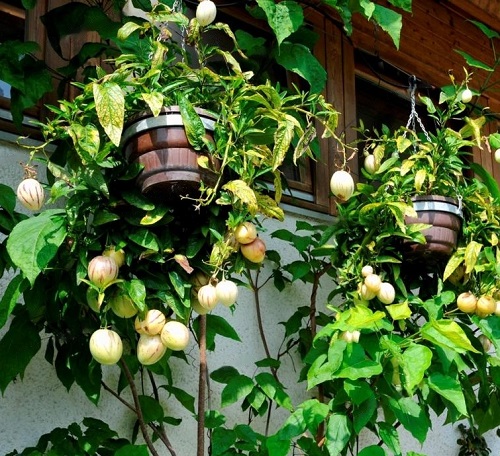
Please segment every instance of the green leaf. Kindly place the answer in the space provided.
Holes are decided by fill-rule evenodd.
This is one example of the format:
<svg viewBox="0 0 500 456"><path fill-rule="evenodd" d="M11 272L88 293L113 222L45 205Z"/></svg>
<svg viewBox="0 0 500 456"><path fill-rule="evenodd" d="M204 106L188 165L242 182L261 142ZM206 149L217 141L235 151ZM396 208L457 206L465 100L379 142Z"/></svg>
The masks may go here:
<svg viewBox="0 0 500 456"><path fill-rule="evenodd" d="M2 208L11 216L13 216L16 204L16 194L12 188L7 185L0 183L0 208Z"/></svg>
<svg viewBox="0 0 500 456"><path fill-rule="evenodd" d="M128 444L123 446L114 453L114 456L148 456L149 454L148 448L147 445L136 445Z"/></svg>
<svg viewBox="0 0 500 456"><path fill-rule="evenodd" d="M311 268L310 263L301 260L297 260L285 266L285 270L292 274L292 280L297 280L302 278L306 276L310 272Z"/></svg>
<svg viewBox="0 0 500 456"><path fill-rule="evenodd" d="M491 29L482 23L477 21L471 20L469 21L475 25L475 26L479 28L486 37L491 40L494 38L500 38L500 34L495 31Z"/></svg>
<svg viewBox="0 0 500 456"><path fill-rule="evenodd" d="M383 422L377 422L379 434L381 439L394 454L394 456L402 456L401 449L399 439L399 435L397 429L389 423L381 421Z"/></svg>
<svg viewBox="0 0 500 456"><path fill-rule="evenodd" d="M234 403L243 398L247 397L251 392L254 386L252 379L244 375L238 375L231 378L227 384L224 388L221 393L221 407L225 407Z"/></svg>
<svg viewBox="0 0 500 456"><path fill-rule="evenodd" d="M147 309L146 302L146 288L142 280L136 279L132 279L129 281L125 281L120 284L124 289L129 296L140 311L144 311Z"/></svg>
<svg viewBox="0 0 500 456"><path fill-rule="evenodd" d="M39 350L41 346L41 340L38 330L30 320L26 310L22 310L12 321L8 330L0 341L0 390L3 395L9 383L16 379L17 376L23 377L26 368L31 360Z"/></svg>
<svg viewBox="0 0 500 456"><path fill-rule="evenodd" d="M421 329L421 336L425 339L437 345L454 350L462 354L468 351L479 353L473 346L462 329L455 321L447 320L433 320L423 325Z"/></svg>
<svg viewBox="0 0 500 456"><path fill-rule="evenodd" d="M64 216L64 211L56 209L46 210L38 215L21 221L15 226L7 240L7 250L14 264L21 269L32 285L37 277L49 263L56 254L59 248L66 236L66 220Z"/></svg>
<svg viewBox="0 0 500 456"><path fill-rule="evenodd" d="M453 404L460 413L465 416L469 416L466 404L463 390L460 381L456 379L434 371L428 378L428 384L431 389L435 391Z"/></svg>
<svg viewBox="0 0 500 456"><path fill-rule="evenodd" d="M123 92L118 84L111 82L105 82L101 84L93 83L93 91L97 114L100 122L106 133L114 145L118 147L120 144L123 127L125 110L125 101Z"/></svg>
<svg viewBox="0 0 500 456"><path fill-rule="evenodd" d="M329 417L326 433L326 446L331 456L336 456L341 453L348 443L351 435L350 421L346 415L338 413L334 413Z"/></svg>
<svg viewBox="0 0 500 456"><path fill-rule="evenodd" d="M411 310L407 302L405 302L396 304L388 305L387 304L386 309L393 320L397 321L398 320L402 320L410 318L412 314Z"/></svg>
<svg viewBox="0 0 500 456"><path fill-rule="evenodd" d="M233 430L220 427L215 429L212 433L210 443L211 441L211 454L214 456L219 456L227 454L226 451L232 447L236 440L236 434L234 430Z"/></svg>
<svg viewBox="0 0 500 456"><path fill-rule="evenodd" d="M354 344L348 344L344 357L341 368L335 373L334 377L343 378L347 378L354 380L361 378L368 378L381 373L382 371L382 365L377 361L369 359L364 350L360 344L352 343Z"/></svg>
<svg viewBox="0 0 500 456"><path fill-rule="evenodd" d="M325 86L327 78L327 74L324 68L308 47L298 43L293 43L285 42L280 46L280 51L276 56L276 61L287 70L297 74L306 80L309 84L311 93L318 93L322 91Z"/></svg>
<svg viewBox="0 0 500 456"><path fill-rule="evenodd" d="M189 411L194 414L196 413L195 408L195 398L191 395L182 389L172 386L166 385L161 386L172 395Z"/></svg>
<svg viewBox="0 0 500 456"><path fill-rule="evenodd" d="M146 249L156 252L160 250L159 244L157 238L150 230L144 229L140 229L135 232L129 235L129 239Z"/></svg>
<svg viewBox="0 0 500 456"><path fill-rule="evenodd" d="M313 434L315 434L320 423L325 420L329 413L329 409L328 405L320 402L316 399L310 399L300 404L299 408L302 410L302 414L308 430Z"/></svg>
<svg viewBox="0 0 500 456"><path fill-rule="evenodd" d="M247 206L248 210L251 214L255 214L258 209L256 194L252 188L248 184L242 180L233 180L225 184L222 188L230 192L233 196L235 198Z"/></svg>
<svg viewBox="0 0 500 456"><path fill-rule="evenodd" d="M388 399L389 405L392 410L405 429L411 433L420 443L424 442L428 431L431 425L431 423L428 417L422 408L417 404L413 398L405 397L397 399L390 397Z"/></svg>
<svg viewBox="0 0 500 456"><path fill-rule="evenodd" d="M205 128L201 119L193 106L184 94L179 94L178 99L178 103L181 115L184 125L185 132L189 142L193 148L198 150L203 148L204 143L202 138L205 136Z"/></svg>
<svg viewBox="0 0 500 456"><path fill-rule="evenodd" d="M403 361L401 364L402 369L403 367L405 387L409 394L412 395L416 386L422 381L427 370L430 366L432 362L432 352L428 347L418 344L411 344L403 353Z"/></svg>
<svg viewBox="0 0 500 456"><path fill-rule="evenodd" d="M288 36L295 32L296 32L303 23L304 19L302 7L295 1L289 0L277 3L273 0L257 0L258 5L263 9L266 15L268 23L273 30L277 38L279 46Z"/></svg>
<svg viewBox="0 0 500 456"><path fill-rule="evenodd" d="M399 49L400 39L400 35L402 27L402 15L390 9L380 5L376 5L372 16L373 18L383 30L389 34L393 41L395 46Z"/></svg>
<svg viewBox="0 0 500 456"><path fill-rule="evenodd" d="M207 336L207 350L214 350L215 346L215 337L217 334L224 337L240 342L241 340L236 332L232 326L222 317L216 315L210 314L206 314Z"/></svg>
<svg viewBox="0 0 500 456"><path fill-rule="evenodd" d="M1 298L0 303L0 329L6 324L8 318L12 312L16 304L18 299L25 289L27 288L28 284L27 280L21 275L17 275L11 280L5 289Z"/></svg>
<svg viewBox="0 0 500 456"><path fill-rule="evenodd" d="M240 375L237 369L231 366L224 366L218 369L217 369L210 374L210 378L218 383L222 383L227 384L234 377Z"/></svg>
<svg viewBox="0 0 500 456"><path fill-rule="evenodd" d="M139 395L138 397L141 409L144 417L144 422L149 423L154 421L156 422L160 422L163 420L164 414L163 408L159 402L155 399L149 396L143 395Z"/></svg>
<svg viewBox="0 0 500 456"><path fill-rule="evenodd" d="M476 59L466 52L460 50L454 49L454 51L461 55L469 66L482 69L486 71L491 72L495 69L485 63L480 61Z"/></svg>
<svg viewBox="0 0 500 456"><path fill-rule="evenodd" d="M261 372L255 377L255 381L266 395L268 397L276 402L279 406L288 410L293 410L293 406L291 400L289 396L285 391L284 387L277 381L273 375L267 372Z"/></svg>
<svg viewBox="0 0 500 456"><path fill-rule="evenodd" d="M371 445L367 447L366 447L359 452L357 456L385 456L386 454L385 450L379 446L377 445Z"/></svg>

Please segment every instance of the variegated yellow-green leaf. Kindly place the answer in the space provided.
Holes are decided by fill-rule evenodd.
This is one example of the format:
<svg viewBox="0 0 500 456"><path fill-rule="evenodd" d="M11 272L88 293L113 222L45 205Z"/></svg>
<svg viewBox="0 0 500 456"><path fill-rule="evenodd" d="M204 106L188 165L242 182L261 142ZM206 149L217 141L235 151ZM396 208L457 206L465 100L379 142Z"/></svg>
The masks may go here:
<svg viewBox="0 0 500 456"><path fill-rule="evenodd" d="M293 156L293 160L294 164L297 164L297 161L306 153L310 150L310 145L316 136L316 130L313 124L309 124L304 131L297 144L295 148ZM310 156L312 154L307 154Z"/></svg>
<svg viewBox="0 0 500 456"><path fill-rule="evenodd" d="M95 159L99 151L100 145L100 139L98 130L95 126L90 124L85 126L80 124L72 123L68 129L68 133L72 139L75 149L82 160L84 162L88 163Z"/></svg>
<svg viewBox="0 0 500 456"><path fill-rule="evenodd" d="M152 225L161 220L168 212L168 207L164 206L154 206L156 207L152 210L147 212L147 214L141 219L140 224L143 225Z"/></svg>
<svg viewBox="0 0 500 456"><path fill-rule="evenodd" d="M234 248L229 245L223 240L219 240L213 245L210 257L209 264L217 268L221 266L233 252Z"/></svg>
<svg viewBox="0 0 500 456"><path fill-rule="evenodd" d="M146 93L142 94L142 99L146 102L152 113L155 117L158 116L163 106L163 96L161 93L157 92L154 92L150 93Z"/></svg>
<svg viewBox="0 0 500 456"><path fill-rule="evenodd" d="M396 146L399 153L402 153L412 145L412 144L411 140L410 140L404 136L399 136L396 141Z"/></svg>
<svg viewBox="0 0 500 456"><path fill-rule="evenodd" d="M465 252L465 256L466 274L472 272L476 264L479 255L482 249L483 245L475 241L471 241L466 247Z"/></svg>
<svg viewBox="0 0 500 456"><path fill-rule="evenodd" d="M459 250L457 250L450 259L449 259L444 271L443 276L443 281L446 281L456 270L462 263L463 261L463 249Z"/></svg>
<svg viewBox="0 0 500 456"><path fill-rule="evenodd" d="M233 180L224 185L222 188L226 190L232 194L234 198L238 199L239 201L247 206L247 208L251 214L255 214L258 210L257 198L255 193L244 181L240 180Z"/></svg>
<svg viewBox="0 0 500 456"><path fill-rule="evenodd" d="M205 169L209 169L210 167L210 163L209 158L205 155L198 155L197 159L197 163L199 167Z"/></svg>
<svg viewBox="0 0 500 456"><path fill-rule="evenodd" d="M412 168L414 166L414 162L411 160L404 160L401 167L400 172L401 176L405 176Z"/></svg>
<svg viewBox="0 0 500 456"><path fill-rule="evenodd" d="M433 320L423 325L420 332L423 338L433 343L433 344L447 348L463 354L467 351L478 352L473 346L465 333L457 322L450 320L446 320Z"/></svg>
<svg viewBox="0 0 500 456"><path fill-rule="evenodd" d="M141 28L141 25L137 24L133 22L127 22L119 29L117 35L118 39L123 41L124 40L128 38L133 32Z"/></svg>
<svg viewBox="0 0 500 456"><path fill-rule="evenodd" d="M275 171L274 174L274 182L275 196L275 200L279 203L281 200L283 192L282 185L281 173L279 171Z"/></svg>
<svg viewBox="0 0 500 456"><path fill-rule="evenodd" d="M93 93L97 112L99 120L106 133L114 145L119 146L124 122L124 96L122 90L116 83L108 82L101 83L103 84L93 83Z"/></svg>
<svg viewBox="0 0 500 456"><path fill-rule="evenodd" d="M474 119L467 117L464 118L466 125L461 128L459 132L462 138L472 137L477 146L480 147L481 145L481 129L486 121L486 117L482 116Z"/></svg>
<svg viewBox="0 0 500 456"><path fill-rule="evenodd" d="M406 301L398 304L394 304L386 306L386 310L388 311L390 315L393 320L401 320L406 319L411 317L412 313L410 307Z"/></svg>
<svg viewBox="0 0 500 456"><path fill-rule="evenodd" d="M490 242L492 246L497 246L499 240L497 235L495 234L497 233L492 233L491 235Z"/></svg>
<svg viewBox="0 0 500 456"><path fill-rule="evenodd" d="M193 106L184 94L179 94L178 99L178 103L183 122L186 135L191 146L197 150L201 149L204 145L203 138L205 134L205 128L201 119Z"/></svg>
<svg viewBox="0 0 500 456"><path fill-rule="evenodd" d="M274 218L280 221L284 221L284 214L283 210L279 207L277 203L274 199L267 195L257 194L257 202L259 207L259 211L264 215L271 218Z"/></svg>
<svg viewBox="0 0 500 456"><path fill-rule="evenodd" d="M294 131L296 124L296 120L290 116L286 116L279 124L274 136L273 161L273 170L275 170L282 164L287 152L289 148L294 135Z"/></svg>
<svg viewBox="0 0 500 456"><path fill-rule="evenodd" d="M236 59L235 59L231 53L218 49L216 49L217 53L222 56L225 61L231 68L234 72L238 74L242 73L242 71L240 65Z"/></svg>
<svg viewBox="0 0 500 456"><path fill-rule="evenodd" d="M425 170L421 169L419 170L418 170L415 176L415 188L417 191L421 191L422 188L425 182L425 181L427 174Z"/></svg>
<svg viewBox="0 0 500 456"><path fill-rule="evenodd" d="M349 325L356 329L367 329L371 328L376 327L378 323L386 317L385 313L381 311L377 311L373 312L372 310L365 306L356 306L349 309L349 315L346 321Z"/></svg>
<svg viewBox="0 0 500 456"><path fill-rule="evenodd" d="M384 156L385 150L385 146L381 144L382 145L377 145L374 150L373 153L377 165L380 165Z"/></svg>

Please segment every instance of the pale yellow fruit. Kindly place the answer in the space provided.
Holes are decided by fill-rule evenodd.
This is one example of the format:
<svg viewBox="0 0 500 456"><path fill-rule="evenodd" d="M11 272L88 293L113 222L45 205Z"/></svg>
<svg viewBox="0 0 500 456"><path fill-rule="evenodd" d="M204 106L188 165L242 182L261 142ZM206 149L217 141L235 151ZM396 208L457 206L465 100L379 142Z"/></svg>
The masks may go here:
<svg viewBox="0 0 500 456"><path fill-rule="evenodd" d="M100 255L95 257L89 262L88 267L88 272L89 280L95 285L100 288L104 288L117 278L119 269L116 262L113 258L106 256Z"/></svg>
<svg viewBox="0 0 500 456"><path fill-rule="evenodd" d="M367 277L369 275L374 273L374 271L373 267L369 265L364 265L361 271L361 273L363 277Z"/></svg>
<svg viewBox="0 0 500 456"><path fill-rule="evenodd" d="M343 201L347 201L353 194L355 189L355 185L354 180L350 173L344 170L340 170L333 173L330 182L330 187L331 191L339 200Z"/></svg>
<svg viewBox="0 0 500 456"><path fill-rule="evenodd" d="M463 292L458 296L457 301L457 305L458 309L465 313L473 313L476 311L477 303L477 298L473 293L469 292Z"/></svg>
<svg viewBox="0 0 500 456"><path fill-rule="evenodd" d="M368 301L374 299L377 294L377 293L369 289L365 283L362 283L359 288L359 294L361 298L361 299L366 300Z"/></svg>
<svg viewBox="0 0 500 456"><path fill-rule="evenodd" d="M123 266L125 262L125 253L123 249L116 250L114 246L109 246L103 251L102 255L110 257L114 259L119 268Z"/></svg>
<svg viewBox="0 0 500 456"><path fill-rule="evenodd" d="M216 293L218 301L225 306L229 307L235 303L237 299L238 295L238 288L236 284L232 281L228 280L222 280L216 284Z"/></svg>
<svg viewBox="0 0 500 456"><path fill-rule="evenodd" d="M248 244L242 244L240 248L242 255L250 261L254 263L261 263L265 259L266 251L266 246L263 240L258 237Z"/></svg>
<svg viewBox="0 0 500 456"><path fill-rule="evenodd" d="M196 11L196 18L201 26L205 26L211 24L215 19L217 11L216 6L212 0L202 0L198 5Z"/></svg>
<svg viewBox="0 0 500 456"><path fill-rule="evenodd" d="M17 188L17 197L21 204L28 209L35 211L40 210L44 203L45 196L43 186L35 179L31 178L27 178L20 182Z"/></svg>
<svg viewBox="0 0 500 456"><path fill-rule="evenodd" d="M382 281L379 275L375 274L371 274L367 276L366 276L364 280L364 283L369 291L376 293L379 291L382 283Z"/></svg>
<svg viewBox="0 0 500 456"><path fill-rule="evenodd" d="M494 158L497 163L500 163L500 148L498 149L496 149L494 153Z"/></svg>
<svg viewBox="0 0 500 456"><path fill-rule="evenodd" d="M160 335L156 335L152 336L146 334L140 335L137 345L137 357L140 363L144 365L151 365L155 363L161 359L165 353L167 349L163 343Z"/></svg>
<svg viewBox="0 0 500 456"><path fill-rule="evenodd" d="M257 231L256 226L252 223L247 221L239 225L236 229L234 233L234 237L237 242L241 244L248 244L252 242L256 239L257 235Z"/></svg>
<svg viewBox="0 0 500 456"><path fill-rule="evenodd" d="M172 320L168 320L162 330L161 335L161 340L164 345L168 348L174 351L178 351L183 350L188 346L190 337L189 336L189 330L186 325L178 321Z"/></svg>
<svg viewBox="0 0 500 456"><path fill-rule="evenodd" d="M478 338L482 346L484 351L487 352L491 349L492 343L490 339L483 334L481 334Z"/></svg>
<svg viewBox="0 0 500 456"><path fill-rule="evenodd" d="M139 319L138 322L140 326L140 330L138 330L137 325L137 319L136 322L136 330L141 334L156 335L160 333L164 326L166 321L166 318L163 312L157 309L150 309L146 314L144 319L142 320Z"/></svg>
<svg viewBox="0 0 500 456"><path fill-rule="evenodd" d="M392 284L391 284L387 282L382 282L379 289L377 293L377 298L383 303L387 305L391 304L394 302L395 298L395 290Z"/></svg>
<svg viewBox="0 0 500 456"><path fill-rule="evenodd" d="M494 313L496 309L496 303L495 299L491 296L487 295L483 295L477 300L476 315L477 315L483 318Z"/></svg>
<svg viewBox="0 0 500 456"><path fill-rule="evenodd" d="M123 344L121 338L115 331L107 329L99 329L92 334L89 343L89 349L94 359L101 364L108 365L116 364L121 358L123 351Z"/></svg>
<svg viewBox="0 0 500 456"><path fill-rule="evenodd" d="M206 309L210 311L214 309L218 302L217 293L215 288L212 284L208 284L201 287L198 292L197 297L200 305Z"/></svg>
<svg viewBox="0 0 500 456"><path fill-rule="evenodd" d="M112 311L118 316L122 318L130 318L134 316L139 312L133 301L127 294L120 290L112 295L109 301L110 306Z"/></svg>
<svg viewBox="0 0 500 456"><path fill-rule="evenodd" d="M472 99L473 95L471 90L468 88L467 88L463 90L461 94L461 101L464 103L469 103Z"/></svg>
<svg viewBox="0 0 500 456"><path fill-rule="evenodd" d="M366 171L370 174L373 174L378 170L380 166L377 162L376 157L372 154L370 154L365 157L364 162L364 167Z"/></svg>

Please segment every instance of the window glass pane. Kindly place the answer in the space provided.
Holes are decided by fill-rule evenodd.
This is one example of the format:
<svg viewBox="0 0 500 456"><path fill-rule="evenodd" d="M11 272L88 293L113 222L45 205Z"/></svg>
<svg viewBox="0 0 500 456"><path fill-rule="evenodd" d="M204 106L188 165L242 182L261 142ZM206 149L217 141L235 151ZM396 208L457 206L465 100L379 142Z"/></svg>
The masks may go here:
<svg viewBox="0 0 500 456"><path fill-rule="evenodd" d="M19 0L0 0L0 42L15 40L23 41L25 36L25 10L19 6ZM10 98L10 86L4 82L0 80L0 97Z"/></svg>

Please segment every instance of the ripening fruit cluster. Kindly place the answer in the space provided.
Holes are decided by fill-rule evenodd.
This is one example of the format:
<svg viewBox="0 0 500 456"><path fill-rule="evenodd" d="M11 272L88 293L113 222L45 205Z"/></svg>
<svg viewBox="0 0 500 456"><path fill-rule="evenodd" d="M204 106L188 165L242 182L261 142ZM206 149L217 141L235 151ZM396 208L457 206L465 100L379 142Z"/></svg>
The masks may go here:
<svg viewBox="0 0 500 456"><path fill-rule="evenodd" d="M44 190L40 182L33 178L26 178L18 185L17 190L17 197L20 203L26 208L33 211L37 211L40 210L44 203L45 197Z"/></svg>
<svg viewBox="0 0 500 456"><path fill-rule="evenodd" d="M195 311L200 314L205 314L211 311L219 304L229 307L236 303L238 296L238 287L233 281L225 279L218 281L216 285L213 285L208 278L209 277L203 276L206 278L197 281L193 288L193 293L192 306Z"/></svg>
<svg viewBox="0 0 500 456"><path fill-rule="evenodd" d="M256 226L252 223L247 221L239 225L234 232L234 239L239 245L240 251L244 257L253 263L260 263L265 259L266 251L266 246L263 240L258 236Z"/></svg>
<svg viewBox="0 0 500 456"><path fill-rule="evenodd" d="M378 274L375 274L372 266L367 265L362 268L363 281L359 286L359 294L361 299L365 301L369 301L377 297L383 304L388 305L392 304L395 299L395 290L392 284L388 282L383 282L381 278Z"/></svg>
<svg viewBox="0 0 500 456"><path fill-rule="evenodd" d="M500 301L496 301L491 295L483 295L478 298L472 292L462 292L457 299L457 305L458 309L467 314L475 314L480 317L483 318L493 314L500 315Z"/></svg>
<svg viewBox="0 0 500 456"><path fill-rule="evenodd" d="M140 335L137 344L137 357L140 363L144 365L150 365L156 363L161 359L168 349L175 351L185 350L190 340L189 331L186 325L179 321L167 319L163 312L157 309L151 309L144 315L144 319L137 316L134 325L137 332ZM119 334L110 329L102 328L97 330L92 334L89 344L90 351L95 360L100 363L106 365L116 364L121 358L123 351L123 343Z"/></svg>

